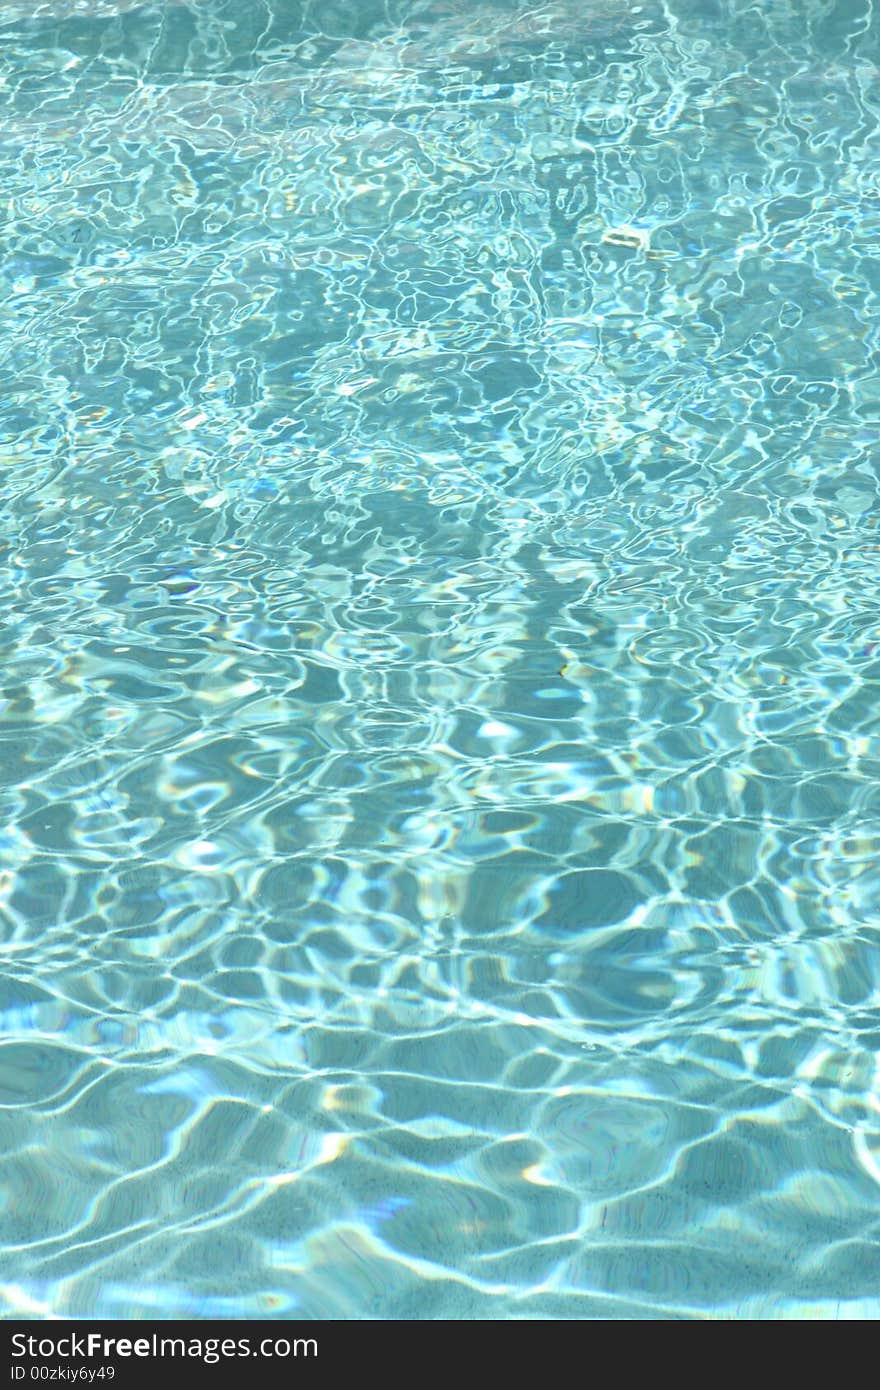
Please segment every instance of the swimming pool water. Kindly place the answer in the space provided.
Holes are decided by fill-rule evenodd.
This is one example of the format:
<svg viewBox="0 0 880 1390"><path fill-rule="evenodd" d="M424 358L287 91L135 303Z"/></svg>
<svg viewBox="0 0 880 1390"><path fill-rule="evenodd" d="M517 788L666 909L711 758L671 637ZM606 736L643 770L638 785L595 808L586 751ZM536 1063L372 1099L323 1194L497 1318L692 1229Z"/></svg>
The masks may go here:
<svg viewBox="0 0 880 1390"><path fill-rule="evenodd" d="M0 982L0 1291L7 1316L404 1318L866 1317L880 1315L880 491L880 14L865 0L386 0L0 0L0 420L2 539Z"/></svg>

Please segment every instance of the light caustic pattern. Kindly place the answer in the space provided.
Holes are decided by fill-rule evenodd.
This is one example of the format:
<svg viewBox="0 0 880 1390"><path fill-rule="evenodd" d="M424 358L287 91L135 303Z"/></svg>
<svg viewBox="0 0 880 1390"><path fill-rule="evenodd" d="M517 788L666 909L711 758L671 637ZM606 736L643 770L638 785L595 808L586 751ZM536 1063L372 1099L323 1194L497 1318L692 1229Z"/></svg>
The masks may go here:
<svg viewBox="0 0 880 1390"><path fill-rule="evenodd" d="M880 18L865 0L543 0L189 0L5 0L0 4L2 736L0 1068L2 1295L7 1314L392 1318L864 1317L880 1313L880 631L877 448L880 419Z"/></svg>

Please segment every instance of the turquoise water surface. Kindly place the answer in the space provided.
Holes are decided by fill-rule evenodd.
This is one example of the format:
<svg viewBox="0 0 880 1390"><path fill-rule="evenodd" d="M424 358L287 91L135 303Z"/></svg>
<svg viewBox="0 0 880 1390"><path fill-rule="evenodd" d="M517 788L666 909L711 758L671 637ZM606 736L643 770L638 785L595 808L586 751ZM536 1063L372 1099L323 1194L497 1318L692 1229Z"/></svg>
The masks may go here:
<svg viewBox="0 0 880 1390"><path fill-rule="evenodd" d="M868 0L130 0L0 0L0 581L0 952L0 1291L7 1316L413 1319L880 1316L880 19Z"/></svg>

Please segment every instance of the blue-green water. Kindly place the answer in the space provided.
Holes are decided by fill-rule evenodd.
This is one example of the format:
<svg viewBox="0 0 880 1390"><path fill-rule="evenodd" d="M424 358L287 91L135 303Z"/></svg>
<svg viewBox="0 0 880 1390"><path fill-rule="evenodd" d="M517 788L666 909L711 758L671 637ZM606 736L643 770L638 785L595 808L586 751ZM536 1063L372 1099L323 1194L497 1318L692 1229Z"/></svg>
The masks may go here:
<svg viewBox="0 0 880 1390"><path fill-rule="evenodd" d="M880 12L860 0L188 0L0 0L0 421L2 536L0 984L0 1290L7 1315L366 1318L857 1317L880 1315L880 490Z"/></svg>

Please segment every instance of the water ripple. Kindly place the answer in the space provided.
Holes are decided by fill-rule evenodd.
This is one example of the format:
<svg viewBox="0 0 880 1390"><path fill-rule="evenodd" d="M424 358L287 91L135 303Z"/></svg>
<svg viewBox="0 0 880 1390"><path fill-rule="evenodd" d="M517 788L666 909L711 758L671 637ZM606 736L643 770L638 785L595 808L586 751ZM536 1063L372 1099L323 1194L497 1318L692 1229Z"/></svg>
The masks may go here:
<svg viewBox="0 0 880 1390"><path fill-rule="evenodd" d="M333 0L0 1L4 101L0 447L0 742L0 1070L2 1306L8 1316L407 1318L875 1317L880 1210L878 661L877 308L880 43L870 4L601 0Z"/></svg>

